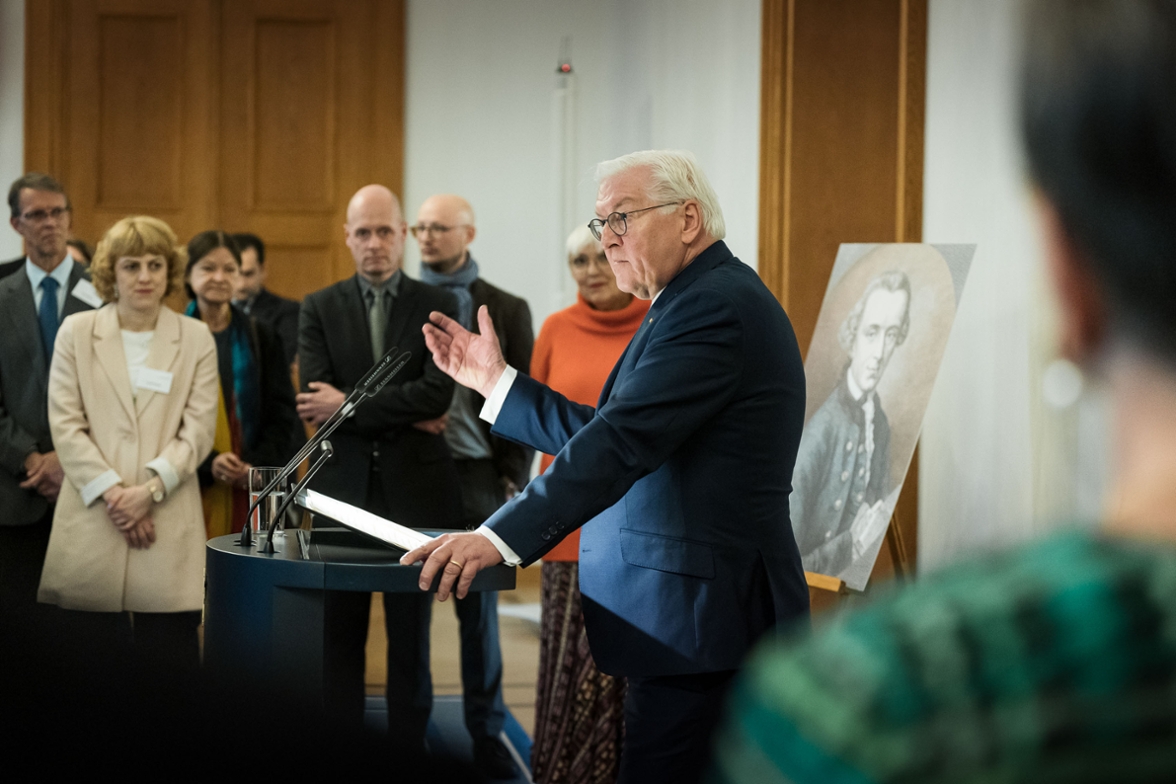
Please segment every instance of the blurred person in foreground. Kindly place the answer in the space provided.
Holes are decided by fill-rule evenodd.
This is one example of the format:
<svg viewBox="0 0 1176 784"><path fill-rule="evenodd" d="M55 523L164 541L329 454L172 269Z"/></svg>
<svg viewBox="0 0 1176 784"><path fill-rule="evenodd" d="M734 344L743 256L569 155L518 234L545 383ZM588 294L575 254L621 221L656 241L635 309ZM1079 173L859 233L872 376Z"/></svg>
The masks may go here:
<svg viewBox="0 0 1176 784"><path fill-rule="evenodd" d="M575 530L542 558L540 656L536 703L535 738L531 756L532 774L539 784L609 782L616 780L623 734L624 680L599 672L592 657L585 631L578 580L580 533ZM619 289L600 242L584 224L567 237L567 265L578 289L576 303L547 317L537 339L530 369L531 377L579 404L591 405L597 400L608 376L649 309L649 303ZM555 456L544 454L541 461L541 472L548 470Z"/></svg>
<svg viewBox="0 0 1176 784"><path fill-rule="evenodd" d="M198 468L208 538L242 531L249 503L249 470L254 466L284 466L297 448L294 437L302 432L295 408L295 396L281 341L267 325L246 314L231 302L241 267L241 256L233 239L222 231L210 230L196 235L188 242L185 287L192 300L185 314L203 321L211 330L217 349L219 387L216 434L212 450Z"/></svg>
<svg viewBox="0 0 1176 784"><path fill-rule="evenodd" d="M1176 306L1176 2L1155 0L1045 0L1030 7L1022 88L1022 129L1044 235L1049 275L1060 306L1060 343L1063 353L1107 388L1114 407L1115 480L1101 527L1069 529L1030 546L953 567L800 643L764 645L734 690L730 715L717 744L715 781L865 782L898 781L1170 781L1176 779L1176 579Z"/></svg>
<svg viewBox="0 0 1176 784"><path fill-rule="evenodd" d="M70 625L78 634L75 651L117 652L129 635L140 660L190 671L199 667L198 629L203 603L205 534L195 470L212 445L215 425L217 376L215 344L206 325L172 312L162 301L181 281L185 254L171 229L159 219L136 215L117 222L99 244L91 271L94 286L107 304L98 310L76 313L65 319L57 333L49 381L49 424L65 476L56 507L38 597L71 613Z"/></svg>

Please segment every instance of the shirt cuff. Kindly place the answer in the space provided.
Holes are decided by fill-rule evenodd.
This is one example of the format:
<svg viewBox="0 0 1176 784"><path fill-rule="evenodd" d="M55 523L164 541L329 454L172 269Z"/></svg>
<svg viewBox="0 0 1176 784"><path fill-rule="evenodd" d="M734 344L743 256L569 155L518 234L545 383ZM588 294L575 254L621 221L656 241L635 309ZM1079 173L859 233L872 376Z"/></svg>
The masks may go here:
<svg viewBox="0 0 1176 784"><path fill-rule="evenodd" d="M157 457L146 464L147 468L155 472L163 482L166 495L170 495L180 484L180 479L177 472L169 461L165 458L161 457Z"/></svg>
<svg viewBox="0 0 1176 784"><path fill-rule="evenodd" d="M522 560L498 535L485 525L481 525L474 531L485 537L492 543L502 556L506 565L511 566L516 566L520 565Z"/></svg>
<svg viewBox="0 0 1176 784"><path fill-rule="evenodd" d="M81 495L84 506L88 507L96 500L102 496L107 490L121 483L122 481L118 473L111 468L91 481L81 489Z"/></svg>
<svg viewBox="0 0 1176 784"><path fill-rule="evenodd" d="M517 370L508 364L483 406L478 416L493 426L517 375Z"/></svg>

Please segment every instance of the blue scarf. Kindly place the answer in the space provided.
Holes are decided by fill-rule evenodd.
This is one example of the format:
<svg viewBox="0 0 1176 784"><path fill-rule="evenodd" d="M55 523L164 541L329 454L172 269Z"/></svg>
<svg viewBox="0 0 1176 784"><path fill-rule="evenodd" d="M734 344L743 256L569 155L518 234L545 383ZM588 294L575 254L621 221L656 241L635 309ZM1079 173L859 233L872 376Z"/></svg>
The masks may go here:
<svg viewBox="0 0 1176 784"><path fill-rule="evenodd" d="M244 445L251 448L256 445L261 416L259 381L249 328L250 317L241 312L236 307L232 307L229 328L232 353L233 387L233 401L226 401L226 406L234 405L237 419L240 424ZM200 314L196 302L192 301L185 310L185 315L200 320Z"/></svg>
<svg viewBox="0 0 1176 784"><path fill-rule="evenodd" d="M421 280L428 284L445 288L453 293L457 297L459 321L465 329L472 329L473 311L473 300L469 288L478 278L479 272L478 265L472 256L468 256L465 264L452 274L445 274L434 271L426 264L421 264Z"/></svg>

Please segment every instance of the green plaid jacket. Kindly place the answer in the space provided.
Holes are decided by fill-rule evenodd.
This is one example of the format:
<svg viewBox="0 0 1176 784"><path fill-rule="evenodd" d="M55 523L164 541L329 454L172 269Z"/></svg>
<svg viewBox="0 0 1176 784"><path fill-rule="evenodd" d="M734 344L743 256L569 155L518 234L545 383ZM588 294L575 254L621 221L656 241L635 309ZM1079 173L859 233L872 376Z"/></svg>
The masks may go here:
<svg viewBox="0 0 1176 784"><path fill-rule="evenodd" d="M1176 781L1176 545L1115 540L1071 531L1021 550L968 563L921 582L800 641L769 642L759 649L733 691L729 715L717 738L712 782L845 782L1079 782Z"/></svg>

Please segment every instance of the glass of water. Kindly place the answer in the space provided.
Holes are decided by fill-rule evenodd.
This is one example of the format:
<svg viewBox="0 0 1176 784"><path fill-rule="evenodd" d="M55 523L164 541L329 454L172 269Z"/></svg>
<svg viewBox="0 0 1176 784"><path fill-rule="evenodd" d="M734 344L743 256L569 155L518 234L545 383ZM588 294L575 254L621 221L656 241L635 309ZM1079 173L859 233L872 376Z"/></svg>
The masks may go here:
<svg viewBox="0 0 1176 784"><path fill-rule="evenodd" d="M270 524L290 489L292 477L287 476L274 490L254 511L249 521L251 529L256 537L265 536ZM255 467L249 470L249 497L251 506L263 490L278 476L282 469L278 467ZM279 520L275 530L275 536L282 534L282 521Z"/></svg>

